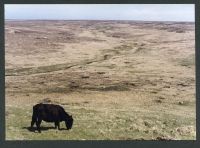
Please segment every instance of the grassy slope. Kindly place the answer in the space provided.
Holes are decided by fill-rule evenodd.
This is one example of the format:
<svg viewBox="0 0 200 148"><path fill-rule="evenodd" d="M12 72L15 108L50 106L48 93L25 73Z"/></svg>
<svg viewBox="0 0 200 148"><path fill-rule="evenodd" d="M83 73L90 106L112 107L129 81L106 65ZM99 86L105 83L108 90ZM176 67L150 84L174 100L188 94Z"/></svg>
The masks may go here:
<svg viewBox="0 0 200 148"><path fill-rule="evenodd" d="M20 102L15 105L7 107L6 130L6 138L11 140L28 139L26 140L34 139L40 140L44 139L59 140L59 139L66 140L78 140L82 139L93 140L109 139L115 140L138 139L144 139L148 140L160 138L167 139L195 139L195 119L195 114L193 114L194 103L180 104L169 105L167 102L156 102L156 100L152 100L147 104L143 106L144 102L135 102L137 101L131 97L135 96L139 96L144 99L150 95L146 94L134 94L130 95L130 92L119 92L88 92L88 94L79 93L63 96L63 98L69 98L69 100L62 99L62 95L59 96L61 104L69 113L73 115L74 121L74 125L71 131L64 130L58 131L53 129L54 125L53 123L48 123L42 122L42 128L43 126L42 134L35 132L30 132L29 129L32 113L32 106L29 104L33 104L34 100L30 100L30 102L22 108L17 106ZM101 98L107 98L107 101L100 101ZM60 127L65 128L64 122ZM80 101L78 97L84 97ZM190 114L186 112L190 110ZM55 94L50 96L56 96ZM56 101L51 103L58 102Z"/></svg>
<svg viewBox="0 0 200 148"><path fill-rule="evenodd" d="M10 33L17 28L7 25L6 38L6 139L11 140L28 139L26 140L39 139L65 140L70 139L111 139L115 140L136 139L195 139L196 123L195 115L194 54L194 34L193 30L187 29L187 24L173 24L168 26L164 24L145 23L137 24L132 23L98 22L93 23L89 22L84 25L79 22L69 22L65 23L45 22L47 27L41 27L40 22L34 22L31 29L28 23L20 23L12 25L17 27L18 33ZM74 118L74 125L71 131L64 130L60 131L53 129L53 124L42 123L43 129L42 134L35 133L28 130L31 120L32 106L46 98L50 98L52 103L61 104ZM64 122L61 127L64 128Z"/></svg>

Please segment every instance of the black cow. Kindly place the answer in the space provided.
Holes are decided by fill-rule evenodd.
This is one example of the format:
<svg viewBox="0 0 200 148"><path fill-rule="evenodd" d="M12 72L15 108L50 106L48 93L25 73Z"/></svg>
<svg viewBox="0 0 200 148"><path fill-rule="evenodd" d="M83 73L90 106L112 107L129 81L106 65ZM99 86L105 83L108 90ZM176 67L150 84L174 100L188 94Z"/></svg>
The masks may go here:
<svg viewBox="0 0 200 148"><path fill-rule="evenodd" d="M48 122L54 122L55 124L55 128L59 127L58 128L60 131L60 122L65 121L65 122L67 129L71 129L73 124L73 120L72 116L68 115L69 114L65 112L64 108L58 105L50 104L44 104L40 103L42 104L37 104L34 106L33 107L33 112L31 124L31 128L33 128L33 126L36 122L37 129L40 133L41 132L40 127L40 123L41 125L42 120Z"/></svg>

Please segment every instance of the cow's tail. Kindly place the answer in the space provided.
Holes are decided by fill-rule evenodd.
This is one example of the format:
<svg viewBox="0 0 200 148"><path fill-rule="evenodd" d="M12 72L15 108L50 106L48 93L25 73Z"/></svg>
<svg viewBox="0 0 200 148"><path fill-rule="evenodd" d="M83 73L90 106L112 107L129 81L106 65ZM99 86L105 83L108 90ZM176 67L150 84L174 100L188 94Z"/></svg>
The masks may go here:
<svg viewBox="0 0 200 148"><path fill-rule="evenodd" d="M37 121L37 110L34 106L33 109L33 111L31 125L31 129L33 126Z"/></svg>

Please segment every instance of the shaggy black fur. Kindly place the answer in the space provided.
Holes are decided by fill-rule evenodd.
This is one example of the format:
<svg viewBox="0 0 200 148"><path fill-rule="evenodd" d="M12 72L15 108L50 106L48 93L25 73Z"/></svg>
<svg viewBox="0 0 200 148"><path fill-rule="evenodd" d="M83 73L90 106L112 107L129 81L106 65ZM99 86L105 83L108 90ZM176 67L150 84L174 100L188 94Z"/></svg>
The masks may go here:
<svg viewBox="0 0 200 148"><path fill-rule="evenodd" d="M65 121L66 127L67 129L71 129L73 124L73 118L69 114L65 112L64 108L58 105L50 104L44 104L40 103L42 104L37 104L34 106L33 107L33 112L31 124L31 128L33 128L33 126L36 122L37 129L40 133L41 132L40 125L42 121L42 120L48 122L54 122L55 124L55 128L59 127L58 128L60 131L60 122Z"/></svg>

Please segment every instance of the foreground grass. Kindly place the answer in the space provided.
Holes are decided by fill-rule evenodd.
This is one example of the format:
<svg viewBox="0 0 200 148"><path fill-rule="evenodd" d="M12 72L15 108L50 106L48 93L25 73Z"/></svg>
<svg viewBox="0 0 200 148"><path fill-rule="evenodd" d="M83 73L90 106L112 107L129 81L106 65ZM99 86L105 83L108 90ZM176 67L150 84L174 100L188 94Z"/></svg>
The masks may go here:
<svg viewBox="0 0 200 148"><path fill-rule="evenodd" d="M157 111L158 112L150 112L143 110L134 109L127 111L118 109L114 109L105 111L88 109L83 107L75 107L63 106L70 112L68 113L73 113L74 123L72 130L63 130L59 131L54 128L54 124L50 123L42 122L42 133L34 132L29 130L31 120L32 110L32 106L27 106L23 108L11 106L7 107L6 126L6 139L9 140L130 140L134 139L145 140L154 140L158 139L173 140L185 139L190 140L194 140L196 135L195 134L195 122L194 118L187 118L182 116L174 115ZM61 128L64 129L66 124L61 123Z"/></svg>

